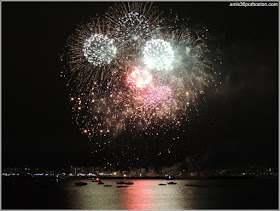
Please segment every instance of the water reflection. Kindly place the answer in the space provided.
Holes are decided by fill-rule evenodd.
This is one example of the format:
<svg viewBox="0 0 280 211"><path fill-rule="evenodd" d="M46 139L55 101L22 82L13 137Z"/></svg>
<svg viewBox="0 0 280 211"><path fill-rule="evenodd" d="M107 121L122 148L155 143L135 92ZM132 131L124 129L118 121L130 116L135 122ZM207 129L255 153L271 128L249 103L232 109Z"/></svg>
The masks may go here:
<svg viewBox="0 0 280 211"><path fill-rule="evenodd" d="M118 180L108 180L105 184L114 185L111 187L105 187L89 180L79 180L79 182L87 182L87 186L75 186L75 180L71 180L60 183L50 184L43 188L40 186L19 185L5 185L4 189L4 208L13 209L62 209L105 210L176 210L199 209L276 209L278 205L278 180L227 180L223 181L219 180L192 181L186 180L177 180L177 185L170 185L160 186L161 180L131 180L135 184L125 188L117 188L117 184ZM206 185L208 187L199 187L185 186L185 184L197 184Z"/></svg>
<svg viewBox="0 0 280 211"><path fill-rule="evenodd" d="M151 204L155 199L153 192L151 188L154 184L147 180L142 180L144 181L133 181L134 185L130 187L126 188L123 188L123 193L121 197L124 206L123 209L134 210L144 210L151 209Z"/></svg>
<svg viewBox="0 0 280 211"><path fill-rule="evenodd" d="M160 180L133 180L134 185L132 185L126 188L116 188L116 180L110 180L109 183L114 185L111 187L105 187L102 185L98 185L90 181L83 181L88 183L88 185L79 187L74 185L74 182L69 183L65 188L65 192L67 193L67 208L76 209L91 209L108 210L112 209L135 210L162 210L187 209L185 208L191 209L190 204L186 198L187 193L183 183L180 180L177 185L171 185L159 186Z"/></svg>
<svg viewBox="0 0 280 211"><path fill-rule="evenodd" d="M72 185L75 183L68 184L68 191L67 189L68 197L67 195L68 200L68 204L67 208L72 209L86 209L93 210L95 209L100 210L117 209L121 209L121 203L119 200L119 196L116 192L116 186L108 187L104 187L103 185L99 185L95 182L90 182L92 181L87 180L88 185L79 187Z"/></svg>
<svg viewBox="0 0 280 211"><path fill-rule="evenodd" d="M123 201L124 205L123 209L132 210L156 210L163 209L165 210L170 209L174 210L175 209L186 209L187 205L187 201L185 197L182 193L183 189L175 185L171 185L159 186L159 180L134 180L134 186L127 188L123 189L123 193L121 199Z"/></svg>

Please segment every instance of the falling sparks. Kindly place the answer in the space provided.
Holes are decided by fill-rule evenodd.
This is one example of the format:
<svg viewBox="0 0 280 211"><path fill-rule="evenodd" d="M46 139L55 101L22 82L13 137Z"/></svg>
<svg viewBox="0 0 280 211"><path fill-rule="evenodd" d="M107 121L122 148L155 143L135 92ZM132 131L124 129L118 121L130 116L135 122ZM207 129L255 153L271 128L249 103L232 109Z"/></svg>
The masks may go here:
<svg viewBox="0 0 280 211"><path fill-rule="evenodd" d="M172 102L172 92L170 88L166 86L159 86L152 92L145 96L144 105L145 109L150 109L162 107L169 107L171 102Z"/></svg>

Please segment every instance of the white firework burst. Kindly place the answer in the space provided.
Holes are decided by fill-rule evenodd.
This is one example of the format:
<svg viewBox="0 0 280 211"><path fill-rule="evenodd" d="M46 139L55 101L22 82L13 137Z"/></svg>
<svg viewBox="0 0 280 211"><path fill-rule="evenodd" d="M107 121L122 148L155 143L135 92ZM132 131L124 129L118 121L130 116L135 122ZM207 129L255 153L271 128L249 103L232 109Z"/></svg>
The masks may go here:
<svg viewBox="0 0 280 211"><path fill-rule="evenodd" d="M143 54L143 61L146 67L153 70L159 70L157 71L165 70L169 70L173 69L174 57L174 52L170 43L162 39L153 39L145 43Z"/></svg>
<svg viewBox="0 0 280 211"><path fill-rule="evenodd" d="M83 51L84 55L90 63L94 64L93 65L101 67L102 66L108 64L113 60L116 55L117 51L117 49L114 44L114 40L109 38L105 35L101 34L93 34L87 39L86 39L83 47Z"/></svg>
<svg viewBox="0 0 280 211"><path fill-rule="evenodd" d="M110 7L106 13L106 17L107 21L111 23L112 28L115 32L115 37L118 42L125 48L136 49L138 50L143 43L151 36L151 32L157 28L158 28L163 19L161 16L161 12L158 11L156 7L154 7L152 3L135 2L127 3L115 4L115 7Z"/></svg>
<svg viewBox="0 0 280 211"><path fill-rule="evenodd" d="M149 34L150 30L150 24L148 20L146 19L144 15L143 15L138 12L130 12L121 17L120 17L118 22L119 26L118 28L120 35L123 35L123 38L126 40L134 41L136 42L146 38Z"/></svg>

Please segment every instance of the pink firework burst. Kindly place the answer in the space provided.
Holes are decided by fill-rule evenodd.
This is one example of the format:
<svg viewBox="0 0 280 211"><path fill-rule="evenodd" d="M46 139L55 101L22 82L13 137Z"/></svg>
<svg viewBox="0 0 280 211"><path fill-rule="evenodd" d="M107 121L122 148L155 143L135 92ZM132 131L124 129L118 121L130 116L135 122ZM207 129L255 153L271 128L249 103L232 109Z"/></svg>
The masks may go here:
<svg viewBox="0 0 280 211"><path fill-rule="evenodd" d="M172 100L172 91L170 87L166 86L159 86L150 93L146 95L144 101L144 105L145 109L152 109L156 107L165 107L169 105L167 104L170 104Z"/></svg>
<svg viewBox="0 0 280 211"><path fill-rule="evenodd" d="M147 88L152 86L152 75L145 69L139 67L135 67L133 71L132 72L128 74L127 79L127 83L129 84L130 88L140 90Z"/></svg>

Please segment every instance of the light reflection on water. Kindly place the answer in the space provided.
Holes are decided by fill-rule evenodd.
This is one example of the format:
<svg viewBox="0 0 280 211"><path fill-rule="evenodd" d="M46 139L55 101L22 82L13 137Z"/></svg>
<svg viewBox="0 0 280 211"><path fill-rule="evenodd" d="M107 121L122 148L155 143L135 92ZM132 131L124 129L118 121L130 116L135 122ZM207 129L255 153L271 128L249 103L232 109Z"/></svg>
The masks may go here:
<svg viewBox="0 0 280 211"><path fill-rule="evenodd" d="M4 185L2 191L2 205L4 209L69 209L92 210L177 210L200 209L277 209L278 203L278 180L263 179L245 180L175 180L176 185L171 185L159 186L161 182L166 183L166 180L146 180L140 179L130 180L135 184L125 188L117 188L117 182L120 180L108 180L102 181L106 184L112 185L112 187L105 187L89 180L67 180L63 182L48 184L38 183L38 185L26 185L22 182ZM207 187L201 187L185 186L185 184L192 184L207 185ZM88 182L87 186L75 186L75 182Z"/></svg>
<svg viewBox="0 0 280 211"><path fill-rule="evenodd" d="M159 182L156 182L152 180L142 180L138 181L135 181L134 187L130 187L123 190L122 200L124 203L124 209L133 210L149 210L166 209L170 208L175 209L179 209L185 207L184 200L180 200L181 189L173 187L171 187L175 185L158 186Z"/></svg>
<svg viewBox="0 0 280 211"><path fill-rule="evenodd" d="M169 209L173 210L192 209L196 207L194 200L188 200L188 195L194 195L194 189L185 187L186 181L176 181L178 185L167 185L163 186L157 185L162 182L159 180L130 180L135 183L126 188L117 188L116 186L117 180L109 180L105 183L111 184L113 187L104 187L88 180L83 180L89 184L86 186L73 186L73 181L72 181L65 185L68 193L68 206L72 209L95 209L106 210L110 209L133 210L165 210Z"/></svg>
<svg viewBox="0 0 280 211"><path fill-rule="evenodd" d="M108 210L112 209L117 210L177 210L198 209L221 208L253 208L274 206L270 202L278 199L278 196L271 192L274 183L264 183L247 180L227 180L223 181L219 180L175 180L176 185L170 185L160 186L159 183L164 183L169 182L164 180L130 180L135 183L126 188L116 188L118 180L109 180L105 183L113 185L112 187L105 187L89 180L84 180L89 184L86 186L74 186L74 182L70 181L66 186L68 189L68 204L67 208L76 209L89 209ZM194 184L207 185L207 187L199 187L185 186L185 184ZM220 187L216 186L221 184L226 186Z"/></svg>

